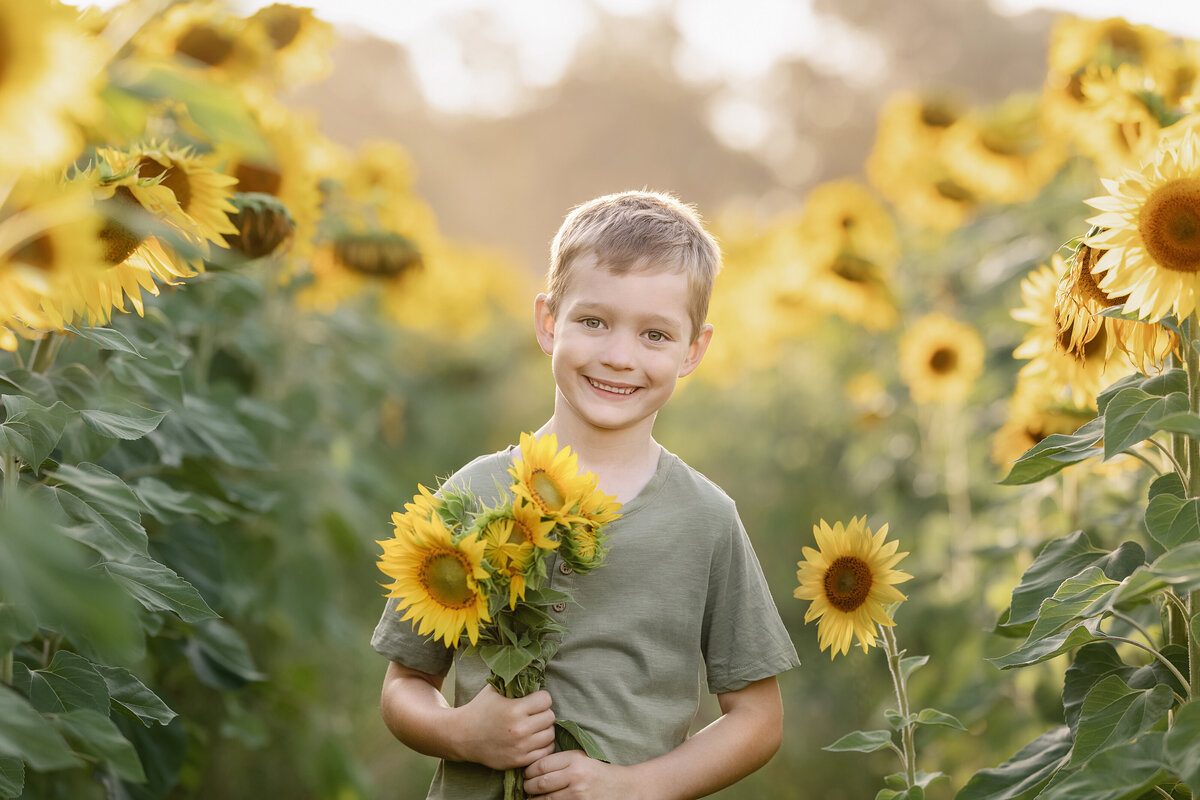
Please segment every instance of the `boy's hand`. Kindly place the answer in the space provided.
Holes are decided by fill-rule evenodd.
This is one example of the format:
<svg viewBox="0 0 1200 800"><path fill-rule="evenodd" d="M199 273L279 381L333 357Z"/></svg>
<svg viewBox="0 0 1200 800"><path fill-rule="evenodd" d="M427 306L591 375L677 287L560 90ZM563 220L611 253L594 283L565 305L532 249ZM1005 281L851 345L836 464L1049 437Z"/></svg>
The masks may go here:
<svg viewBox="0 0 1200 800"><path fill-rule="evenodd" d="M533 763L525 771L525 790L528 795L546 800L607 800L614 798L629 800L638 797L640 786L628 768L609 764L590 758L580 750L551 753Z"/></svg>
<svg viewBox="0 0 1200 800"><path fill-rule="evenodd" d="M462 724L458 726L458 760L476 762L497 770L524 767L554 752L554 726L555 716L551 708L551 698L548 692L542 690L521 698L506 698L488 684L473 699L459 709Z"/></svg>

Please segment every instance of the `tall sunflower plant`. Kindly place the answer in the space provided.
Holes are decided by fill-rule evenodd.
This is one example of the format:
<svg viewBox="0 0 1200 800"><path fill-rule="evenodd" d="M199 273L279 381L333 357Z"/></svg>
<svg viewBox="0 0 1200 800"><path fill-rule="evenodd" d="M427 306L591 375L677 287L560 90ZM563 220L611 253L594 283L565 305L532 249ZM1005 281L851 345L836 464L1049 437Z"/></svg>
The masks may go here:
<svg viewBox="0 0 1200 800"><path fill-rule="evenodd" d="M547 667L568 630L549 613L572 601L570 593L551 588L547 566L557 557L576 573L586 574L603 565L608 546L603 526L619 517L619 502L599 490L593 473L579 473L576 456L568 446L558 449L556 436L521 434L520 453L509 470L513 483L499 491L499 499L492 506L466 488L443 486L435 493L423 486L402 511L393 514L394 537L379 542L383 552L377 561L379 569L391 579L386 596L398 599L395 609L419 634L482 659L489 669L488 683L507 698L523 697L545 687ZM556 746L561 750L579 749L603 761L605 756L590 735L575 722L559 718L556 722ZM505 771L505 800L525 797L519 769Z"/></svg>
<svg viewBox="0 0 1200 800"><path fill-rule="evenodd" d="M1097 416L1072 433L1050 435L1014 461L1003 485L1030 485L1087 460L1133 455L1150 471L1141 527L1113 549L1080 530L1046 544L1024 573L997 625L998 634L1022 640L1013 652L990 660L1002 670L1025 668L1053 659L1067 659L1062 692L1063 723L1040 735L1002 765L977 772L957 795L959 800L1046 799L1200 798L1200 623L1200 328L1196 316L1200 289L1200 139L1192 128L1179 135L1164 135L1156 155L1141 167L1103 182L1108 194L1086 201L1098 211L1071 258L1088 268L1096 290L1108 299L1082 337L1110 336L1128 351L1131 342L1161 341L1168 334L1174 337L1172 352L1154 362L1145 352L1128 352L1137 370L1097 393ZM1118 325L1149 330L1155 335L1122 336ZM1071 341L1078 332L1063 331L1063 342Z"/></svg>
<svg viewBox="0 0 1200 800"><path fill-rule="evenodd" d="M885 652L898 707L884 712L890 728L867 731L855 730L822 749L832 752L873 752L889 748L899 756L902 770L885 778L885 787L878 792L875 800L923 800L927 786L948 776L941 772L926 773L917 768L915 733L918 727L947 727L966 730L954 716L933 708L912 711L906 684L911 673L928 662L928 656L909 656L899 646L893 616L900 603L908 598L895 587L914 576L893 568L909 553L898 552L899 540L887 541L887 523L873 533L863 517L854 517L847 523L838 522L831 526L823 518L813 529L817 548L803 547L804 560L798 563L796 598L810 601L804 622L818 621L818 638L821 650L830 649L831 658L848 653L855 639L865 652L877 645Z"/></svg>

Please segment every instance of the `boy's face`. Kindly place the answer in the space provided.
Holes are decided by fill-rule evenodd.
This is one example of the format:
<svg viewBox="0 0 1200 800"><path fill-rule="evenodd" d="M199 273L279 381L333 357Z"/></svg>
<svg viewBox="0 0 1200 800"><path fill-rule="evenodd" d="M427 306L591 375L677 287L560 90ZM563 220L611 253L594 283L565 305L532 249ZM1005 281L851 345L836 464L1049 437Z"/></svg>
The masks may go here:
<svg viewBox="0 0 1200 800"><path fill-rule="evenodd" d="M594 255L585 255L574 265L568 287L560 300L557 315L551 313L545 295L539 295L536 307L537 336L542 349L552 356L552 367L558 393L554 415L567 414L591 428L622 431L644 425L648 433L656 413L670 397L678 379L693 371L702 358L712 334L712 326L706 325L692 342L687 277L681 272L639 270L616 275L598 266Z"/></svg>

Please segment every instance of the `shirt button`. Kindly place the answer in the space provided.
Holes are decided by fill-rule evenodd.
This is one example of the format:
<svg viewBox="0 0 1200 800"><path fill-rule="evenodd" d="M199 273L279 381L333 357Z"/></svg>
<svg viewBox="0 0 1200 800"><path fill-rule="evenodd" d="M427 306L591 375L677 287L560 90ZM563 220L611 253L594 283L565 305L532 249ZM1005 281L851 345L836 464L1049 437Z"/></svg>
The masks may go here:
<svg viewBox="0 0 1200 800"><path fill-rule="evenodd" d="M554 604L552 607L555 612L561 612L565 611L566 607L566 603L560 603L562 602Z"/></svg>
<svg viewBox="0 0 1200 800"><path fill-rule="evenodd" d="M561 561L559 565L559 571L564 575L569 575L573 573L573 570L569 564L565 561Z"/></svg>

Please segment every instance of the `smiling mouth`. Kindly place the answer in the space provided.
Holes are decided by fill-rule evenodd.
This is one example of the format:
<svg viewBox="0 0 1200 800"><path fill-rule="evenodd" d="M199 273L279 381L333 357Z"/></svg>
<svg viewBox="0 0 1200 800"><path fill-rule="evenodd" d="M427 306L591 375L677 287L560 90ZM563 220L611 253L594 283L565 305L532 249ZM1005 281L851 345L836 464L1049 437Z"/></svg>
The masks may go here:
<svg viewBox="0 0 1200 800"><path fill-rule="evenodd" d="M587 378L590 385L595 388L609 393L621 395L629 395L635 392L638 387L634 386L621 386L605 383L591 378Z"/></svg>

